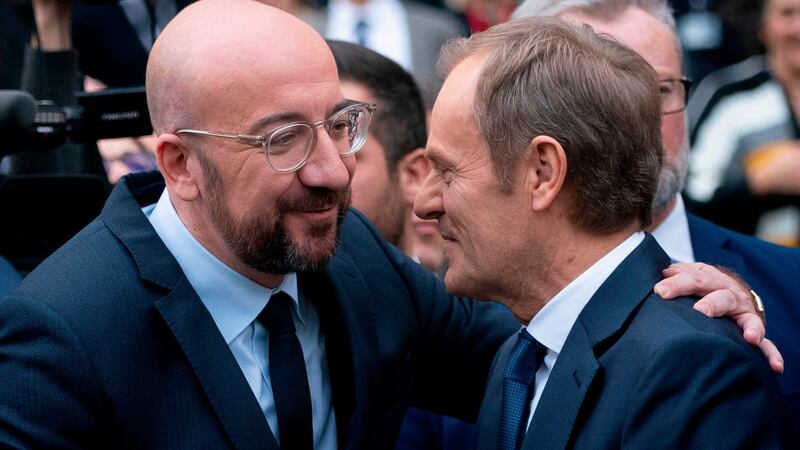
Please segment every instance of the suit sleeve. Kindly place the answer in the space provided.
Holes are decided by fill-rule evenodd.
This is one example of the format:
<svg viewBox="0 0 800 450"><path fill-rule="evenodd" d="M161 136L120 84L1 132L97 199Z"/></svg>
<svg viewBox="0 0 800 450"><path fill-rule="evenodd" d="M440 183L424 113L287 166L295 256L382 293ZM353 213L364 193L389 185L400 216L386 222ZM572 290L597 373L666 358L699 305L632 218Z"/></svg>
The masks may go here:
<svg viewBox="0 0 800 450"><path fill-rule="evenodd" d="M756 448L763 449L782 448L782 427L779 395L774 380L765 365L746 347L721 336L705 334L701 338L681 336L671 340L657 351L640 377L636 391L640 393L629 412L622 438L621 448Z"/></svg>
<svg viewBox="0 0 800 450"><path fill-rule="evenodd" d="M506 308L495 303L451 296L442 282L420 266L410 261L401 263L401 271L416 302L416 311L419 328L419 375L412 394L411 403L421 408L473 422L477 419L490 367L498 349L507 338L519 329L520 324Z"/></svg>
<svg viewBox="0 0 800 450"><path fill-rule="evenodd" d="M101 403L100 389L78 337L62 319L50 309L38 302L22 299L12 296L0 302L0 398L0 448L55 448L64 449L91 448L104 428L97 420L105 415L98 410Z"/></svg>

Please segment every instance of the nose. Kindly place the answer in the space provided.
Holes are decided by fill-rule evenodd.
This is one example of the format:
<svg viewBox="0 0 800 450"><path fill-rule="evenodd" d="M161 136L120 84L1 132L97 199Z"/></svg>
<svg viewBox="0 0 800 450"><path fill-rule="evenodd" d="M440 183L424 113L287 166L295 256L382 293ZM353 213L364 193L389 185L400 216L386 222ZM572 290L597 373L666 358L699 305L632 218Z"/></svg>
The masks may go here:
<svg viewBox="0 0 800 450"><path fill-rule="evenodd" d="M349 184L355 169L355 158L351 156L342 157L339 153L336 145L323 127L316 128L317 138L306 163L298 172L299 180L305 185L311 187L322 187L337 191L346 188Z"/></svg>
<svg viewBox="0 0 800 450"><path fill-rule="evenodd" d="M435 170L431 170L427 176L422 186L417 193L414 203L414 211L417 216L423 219L432 220L438 219L445 213L442 200L441 181L435 174Z"/></svg>

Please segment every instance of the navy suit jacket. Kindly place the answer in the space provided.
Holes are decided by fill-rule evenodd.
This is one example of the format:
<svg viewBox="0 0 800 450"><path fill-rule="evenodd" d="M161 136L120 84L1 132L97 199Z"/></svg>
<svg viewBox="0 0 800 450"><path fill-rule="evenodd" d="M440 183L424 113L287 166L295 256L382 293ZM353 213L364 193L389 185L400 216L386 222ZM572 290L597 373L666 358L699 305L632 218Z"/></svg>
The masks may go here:
<svg viewBox="0 0 800 450"><path fill-rule="evenodd" d="M236 361L212 319L178 265L139 208L156 201L164 186L159 174L130 175L114 190L100 216L31 273L17 290L0 305L0 448L278 449L265 418ZM299 281L319 310L329 364L340 448L392 449L409 397L414 397L421 406L453 415L476 416L488 369L499 345L519 327L516 319L490 306L449 296L439 280L382 240L376 230L356 211L344 220L341 246L323 272L299 274Z"/></svg>
<svg viewBox="0 0 800 450"><path fill-rule="evenodd" d="M767 335L778 347L785 359L785 371L778 379L787 409L787 413L792 423L800 424L800 249L779 246L734 232L693 215L689 214L688 220L693 250L697 261L727 267L739 274L760 296L765 305L767 324ZM795 433L795 438L800 444L800 428Z"/></svg>
<svg viewBox="0 0 800 450"><path fill-rule="evenodd" d="M524 450L576 448L594 449L647 448L681 449L686 448L781 448L780 396L777 385L763 356L743 340L737 327L729 321L711 319L692 309L692 299L663 301L651 289L671 260L649 234L603 284L581 313L572 328L551 372L522 445ZM496 449L502 397L502 373L516 337L512 337L501 347L492 369L478 423L478 450Z"/></svg>

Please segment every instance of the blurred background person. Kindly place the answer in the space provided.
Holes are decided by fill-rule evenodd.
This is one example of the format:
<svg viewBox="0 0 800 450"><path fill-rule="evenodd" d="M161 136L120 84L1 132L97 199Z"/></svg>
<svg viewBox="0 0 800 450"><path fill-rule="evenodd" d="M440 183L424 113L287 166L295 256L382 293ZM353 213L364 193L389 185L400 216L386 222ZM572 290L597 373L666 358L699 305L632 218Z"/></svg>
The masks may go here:
<svg viewBox="0 0 800 450"><path fill-rule="evenodd" d="M753 45L752 32L753 0L670 0L670 4L673 8L676 21L676 29L682 46L684 69L688 77L694 80L701 80L712 71L737 63L758 52L758 48Z"/></svg>
<svg viewBox="0 0 800 450"><path fill-rule="evenodd" d="M701 85L690 109L693 116L693 148L686 193L697 203L689 203L692 209L717 223L735 230L785 245L800 246L800 128L796 111L800 110L800 0L767 0L755 2L760 5L760 12L758 37L766 49L766 54L709 76Z"/></svg>
<svg viewBox="0 0 800 450"><path fill-rule="evenodd" d="M419 91L411 75L398 64L374 51L359 45L341 41L328 41L336 62L345 98L376 104L378 107L373 116L367 141L361 151L356 154L357 168L352 183L352 205L363 213L374 223L385 239L409 256L416 259L430 270L438 273L442 267L441 242L436 221L414 220L413 202L419 188L430 170L430 164L424 156L424 147L427 137L426 115Z"/></svg>
<svg viewBox="0 0 800 450"><path fill-rule="evenodd" d="M442 83L434 65L440 48L447 40L465 35L467 30L463 22L449 10L437 8L410 0L330 0L325 6L305 11L300 17L328 39L340 40L359 44L369 48L395 61L414 76L420 87L424 103L430 108Z"/></svg>

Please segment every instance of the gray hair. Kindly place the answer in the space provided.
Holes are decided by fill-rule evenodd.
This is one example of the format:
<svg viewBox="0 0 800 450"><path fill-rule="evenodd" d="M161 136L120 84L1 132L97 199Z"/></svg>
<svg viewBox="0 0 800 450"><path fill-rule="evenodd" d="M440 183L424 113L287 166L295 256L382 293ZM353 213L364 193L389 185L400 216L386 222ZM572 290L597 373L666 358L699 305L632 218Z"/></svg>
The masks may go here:
<svg viewBox="0 0 800 450"><path fill-rule="evenodd" d="M673 11L666 0L525 0L514 11L511 19L536 16L557 16L569 10L577 11L592 17L607 20L612 20L629 8L638 8L650 14L668 26L678 40L675 20L673 16Z"/></svg>

